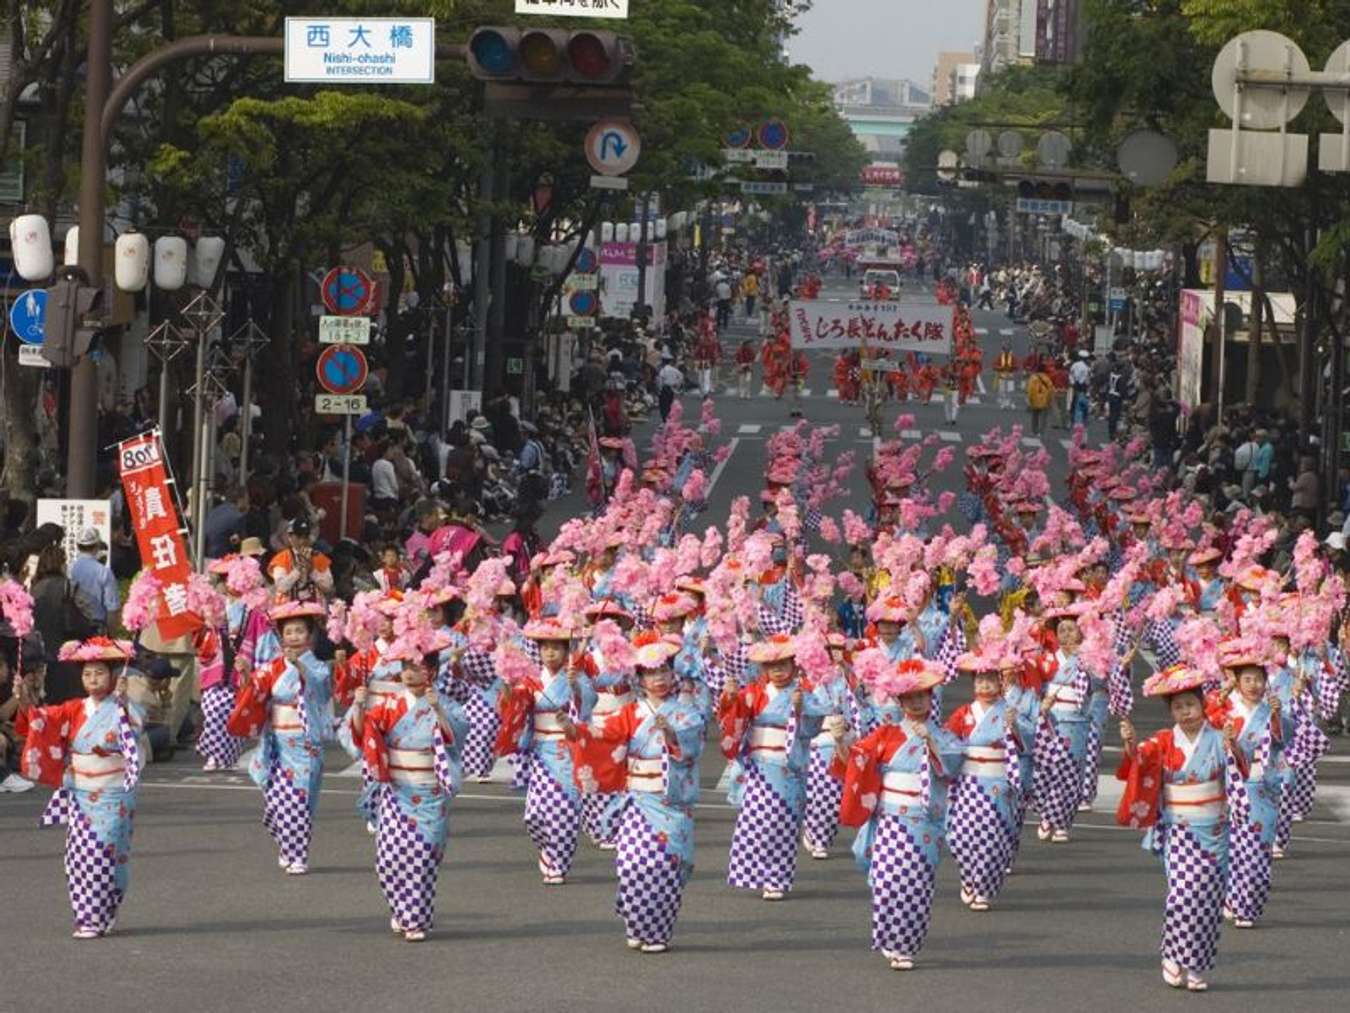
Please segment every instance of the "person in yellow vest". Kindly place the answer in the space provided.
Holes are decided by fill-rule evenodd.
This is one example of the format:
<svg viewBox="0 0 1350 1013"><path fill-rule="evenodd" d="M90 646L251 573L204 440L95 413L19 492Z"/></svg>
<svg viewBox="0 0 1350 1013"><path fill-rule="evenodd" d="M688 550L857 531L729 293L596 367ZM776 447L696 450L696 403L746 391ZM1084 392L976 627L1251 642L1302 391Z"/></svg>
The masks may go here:
<svg viewBox="0 0 1350 1013"><path fill-rule="evenodd" d="M994 369L996 378L997 396L997 402L1000 409L1009 410L1014 407L1013 401L1016 388L1017 359L1014 355L1008 342L1004 342L1001 350L995 361Z"/></svg>
<svg viewBox="0 0 1350 1013"><path fill-rule="evenodd" d="M1030 431L1032 436L1038 437L1043 435L1046 414L1053 400L1055 390L1053 380L1038 363L1028 378L1026 392L1027 404L1030 415Z"/></svg>

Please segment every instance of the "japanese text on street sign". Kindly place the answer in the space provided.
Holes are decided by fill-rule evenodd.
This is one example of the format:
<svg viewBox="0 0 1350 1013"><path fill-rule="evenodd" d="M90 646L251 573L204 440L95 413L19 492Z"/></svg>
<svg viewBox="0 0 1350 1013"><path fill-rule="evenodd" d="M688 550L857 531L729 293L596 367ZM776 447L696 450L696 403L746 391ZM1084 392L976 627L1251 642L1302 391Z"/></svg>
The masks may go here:
<svg viewBox="0 0 1350 1013"><path fill-rule="evenodd" d="M629 0L515 0L515 10L516 14L526 14L623 19L628 17Z"/></svg>
<svg viewBox="0 0 1350 1013"><path fill-rule="evenodd" d="M131 525L136 534L143 568L151 572L161 586L161 603L157 626L162 639L169 640L189 634L201 624L201 620L188 606L188 585L191 568L178 513L170 488L158 436L152 431L119 443L117 459Z"/></svg>
<svg viewBox="0 0 1350 1013"><path fill-rule="evenodd" d="M284 75L286 82L367 83L402 84L434 83L435 18L287 18L285 23Z"/></svg>
<svg viewBox="0 0 1350 1013"><path fill-rule="evenodd" d="M740 181L740 189L742 193L765 195L782 194L786 193L788 188L786 182Z"/></svg>
<svg viewBox="0 0 1350 1013"><path fill-rule="evenodd" d="M950 306L866 300L846 301L803 300L790 303L791 345L800 349L842 349L858 347L866 342L869 348L946 355L951 353L955 309Z"/></svg>
<svg viewBox="0 0 1350 1013"><path fill-rule="evenodd" d="M1074 205L1072 201L1029 198L1018 198L1016 202L1016 210L1021 213L1068 215L1072 213Z"/></svg>
<svg viewBox="0 0 1350 1013"><path fill-rule="evenodd" d="M78 540L83 527L95 527L105 545L111 545L111 511L109 500L51 499L38 499L36 506L36 522L38 526L53 523L63 528L63 545L68 560L73 561L78 555Z"/></svg>
<svg viewBox="0 0 1350 1013"><path fill-rule="evenodd" d="M315 413L321 415L363 415L368 411L366 395L358 394L340 395L336 394L318 393L315 397Z"/></svg>
<svg viewBox="0 0 1350 1013"><path fill-rule="evenodd" d="M321 317L319 323L319 343L324 344L368 345L370 340L371 320L367 317L326 316Z"/></svg>

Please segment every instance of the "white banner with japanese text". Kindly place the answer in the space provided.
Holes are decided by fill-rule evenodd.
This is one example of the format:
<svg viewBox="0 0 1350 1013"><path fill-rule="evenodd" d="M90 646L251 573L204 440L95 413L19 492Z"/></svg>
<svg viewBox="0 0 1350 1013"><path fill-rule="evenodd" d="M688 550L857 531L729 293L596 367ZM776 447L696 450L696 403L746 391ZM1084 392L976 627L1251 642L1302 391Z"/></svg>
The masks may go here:
<svg viewBox="0 0 1350 1013"><path fill-rule="evenodd" d="M827 350L857 348L865 344L870 349L884 349L895 352L913 351L939 355L951 355L953 339L954 307L935 304L918 304L889 300L853 300L847 301L795 300L790 303L789 321L792 347L805 350L818 349Z"/></svg>

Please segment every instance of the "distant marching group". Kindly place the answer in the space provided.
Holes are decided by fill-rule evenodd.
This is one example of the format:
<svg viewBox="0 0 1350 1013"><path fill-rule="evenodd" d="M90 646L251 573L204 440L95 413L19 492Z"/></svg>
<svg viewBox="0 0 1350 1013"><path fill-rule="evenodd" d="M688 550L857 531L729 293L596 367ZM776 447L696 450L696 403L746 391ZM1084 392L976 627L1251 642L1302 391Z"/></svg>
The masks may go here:
<svg viewBox="0 0 1350 1013"><path fill-rule="evenodd" d="M966 451L965 494L934 494L927 481L956 457L933 440L884 440L864 469L873 500L863 514L830 506L846 496L853 455L826 455L827 430L803 424L770 440L761 513L739 498L723 523L692 533L720 429L707 403L698 425L685 425L678 406L656 436L646 467L618 473L604 510L569 522L519 581L463 531L414 586L360 594L350 603L297 595L302 554L284 554L265 568L251 555L216 560L192 583L205 724L198 743L210 769L233 769L248 738L247 772L263 793L263 819L285 874L305 874L327 743L333 737L362 767L361 814L375 838L375 868L396 935L418 942L430 931L451 803L465 776L485 780L499 757L510 757L543 884L565 884L582 832L614 854L618 910L629 948L655 954L668 949L692 863L700 754L709 741L731 761L730 800L737 809L726 882L779 902L793 889L799 847L826 859L841 825L858 828L852 851L871 888L871 944L895 970L912 969L927 937L942 846L958 865L963 905L987 912L1016 862L1025 814L1035 811L1039 840L1063 844L1095 797L1107 718L1118 718L1122 743L1120 822L1140 829L1167 876L1160 965L1168 986L1204 991L1224 919L1248 929L1261 918L1271 887L1271 861L1288 853L1291 824L1309 813L1326 740L1316 717L1334 713L1347 685L1345 587L1306 535L1287 574L1264 568L1275 536L1263 518L1242 514L1222 533L1183 492L1159 493L1136 448L1073 446L1070 485L1057 503L1045 474L1046 453L1024 451L1019 430L991 433ZM86 698L48 708L25 696L19 715L25 773L56 789L41 822L67 826L66 870L77 939L107 935L125 895L140 762L137 713L118 692L117 672L133 655L132 643L99 638L63 647L62 657L82 664ZM1142 741L1132 727L1136 662L1152 667L1141 692L1163 699L1171 726ZM154 579L138 578L125 610L131 629L159 614ZM21 636L32 612L20 587L0 585L4 615ZM945 688L968 678L974 701L944 713ZM318 635L337 647L331 663L313 653ZM960 534L942 520L955 506L967 518ZM978 621L971 600L992 603Z"/></svg>

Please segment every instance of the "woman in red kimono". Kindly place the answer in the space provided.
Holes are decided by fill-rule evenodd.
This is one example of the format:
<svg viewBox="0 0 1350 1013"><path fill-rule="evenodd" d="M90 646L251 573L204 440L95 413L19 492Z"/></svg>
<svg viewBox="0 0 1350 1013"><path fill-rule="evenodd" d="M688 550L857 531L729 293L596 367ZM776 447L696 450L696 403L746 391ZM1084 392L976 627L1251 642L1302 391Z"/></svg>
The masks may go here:
<svg viewBox="0 0 1350 1013"><path fill-rule="evenodd" d="M736 354L736 361L738 384L738 394L741 400L748 399L751 395L751 387L753 375L753 366L756 359L756 354L753 342L748 339L743 341Z"/></svg>

